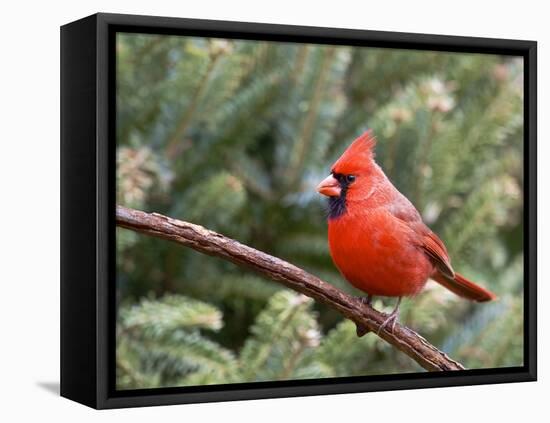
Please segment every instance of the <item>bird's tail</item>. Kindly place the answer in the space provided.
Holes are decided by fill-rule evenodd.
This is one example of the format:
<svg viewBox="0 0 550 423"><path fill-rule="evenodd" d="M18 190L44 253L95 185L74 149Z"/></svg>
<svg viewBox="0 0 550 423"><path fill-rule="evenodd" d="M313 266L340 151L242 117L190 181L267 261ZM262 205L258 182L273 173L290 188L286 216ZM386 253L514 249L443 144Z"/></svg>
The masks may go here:
<svg viewBox="0 0 550 423"><path fill-rule="evenodd" d="M497 296L488 290L476 284L457 273L455 273L454 278L438 272L431 277L439 283L454 293L464 298L478 302L483 302L495 300Z"/></svg>

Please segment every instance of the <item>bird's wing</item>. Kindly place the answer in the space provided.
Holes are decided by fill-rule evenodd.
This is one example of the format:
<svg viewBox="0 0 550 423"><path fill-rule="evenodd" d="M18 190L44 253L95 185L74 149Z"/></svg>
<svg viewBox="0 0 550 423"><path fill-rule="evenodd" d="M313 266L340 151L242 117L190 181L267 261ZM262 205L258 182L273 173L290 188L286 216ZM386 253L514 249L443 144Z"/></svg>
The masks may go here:
<svg viewBox="0 0 550 423"><path fill-rule="evenodd" d="M413 224L422 223L423 225L422 219L419 213L413 205L408 199L398 192L395 193L397 194L395 197L387 207L388 211L395 217L409 224Z"/></svg>
<svg viewBox="0 0 550 423"><path fill-rule="evenodd" d="M433 261L438 270L443 274L452 278L456 275L452 268L447 251L443 243L434 232L429 231L423 238L421 247L423 248L426 253Z"/></svg>
<svg viewBox="0 0 550 423"><path fill-rule="evenodd" d="M451 265L447 250L443 243L436 234L431 231L423 222L420 214L408 199L399 193L394 199L388 207L388 211L396 218L404 222L420 236L420 246L429 257L431 258L435 265L442 274L453 277L455 273Z"/></svg>

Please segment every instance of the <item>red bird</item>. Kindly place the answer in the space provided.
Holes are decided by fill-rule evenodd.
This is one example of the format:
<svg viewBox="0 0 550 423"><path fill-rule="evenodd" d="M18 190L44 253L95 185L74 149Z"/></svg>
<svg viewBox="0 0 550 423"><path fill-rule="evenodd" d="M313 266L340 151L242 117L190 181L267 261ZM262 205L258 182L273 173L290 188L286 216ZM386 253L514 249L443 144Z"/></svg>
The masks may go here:
<svg viewBox="0 0 550 423"><path fill-rule="evenodd" d="M397 305L379 330L392 321L392 332L398 316L402 296L414 296L422 290L429 277L461 297L478 302L494 300L496 296L491 292L465 278L453 270L449 256L443 242L423 222L419 213L409 200L397 190L374 160L375 138L370 129L354 141L332 167L331 174L317 186L318 192L329 197L328 237L331 256L335 264L347 281L360 290L367 293L366 302L370 304L373 296L398 297ZM358 335L362 336L368 330L358 327Z"/></svg>

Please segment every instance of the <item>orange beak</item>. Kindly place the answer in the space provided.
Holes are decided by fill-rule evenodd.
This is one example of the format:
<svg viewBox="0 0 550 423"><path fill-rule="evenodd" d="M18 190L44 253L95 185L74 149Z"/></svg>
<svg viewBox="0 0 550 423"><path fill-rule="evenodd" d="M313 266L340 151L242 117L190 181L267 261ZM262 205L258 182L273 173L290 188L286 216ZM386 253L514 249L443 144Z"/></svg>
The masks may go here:
<svg viewBox="0 0 550 423"><path fill-rule="evenodd" d="M322 181L317 187L317 190L319 193L329 197L339 197L341 193L341 188L339 182L331 175L330 175Z"/></svg>

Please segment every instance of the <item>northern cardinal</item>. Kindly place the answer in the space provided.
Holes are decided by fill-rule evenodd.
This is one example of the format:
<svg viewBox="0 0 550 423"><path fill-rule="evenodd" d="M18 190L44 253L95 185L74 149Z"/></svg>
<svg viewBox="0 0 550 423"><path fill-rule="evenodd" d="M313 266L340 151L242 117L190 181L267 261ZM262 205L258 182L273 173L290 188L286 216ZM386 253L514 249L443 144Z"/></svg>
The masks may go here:
<svg viewBox="0 0 550 423"><path fill-rule="evenodd" d="M402 296L414 296L422 290L429 277L461 297L478 302L494 300L496 296L491 292L467 279L453 270L445 245L423 222L419 213L409 200L397 190L374 160L375 138L370 130L355 140L334 164L330 175L318 185L317 192L329 197L328 236L331 257L345 279L355 287L368 294L364 301L370 305L373 296L398 297L397 306L380 327L379 331L391 321L392 332L398 316ZM358 326L357 331L360 337L368 331Z"/></svg>

